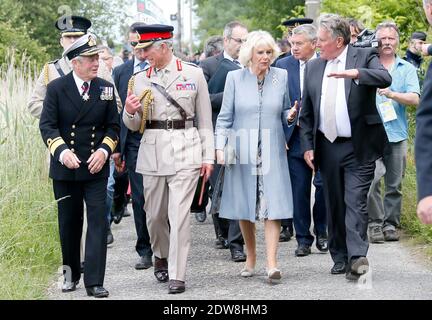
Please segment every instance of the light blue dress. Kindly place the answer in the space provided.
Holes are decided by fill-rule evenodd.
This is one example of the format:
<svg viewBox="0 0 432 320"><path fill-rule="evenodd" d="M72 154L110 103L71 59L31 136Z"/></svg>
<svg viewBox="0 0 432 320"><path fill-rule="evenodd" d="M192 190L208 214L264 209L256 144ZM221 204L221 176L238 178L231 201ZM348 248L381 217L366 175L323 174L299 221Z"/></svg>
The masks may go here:
<svg viewBox="0 0 432 320"><path fill-rule="evenodd" d="M286 70L271 67L265 77L261 92L259 89L257 77L248 68L229 72L226 81L222 106L216 124L216 149L223 149L227 144L235 150L235 163L226 167L219 217L237 220L247 220L254 222L259 218L274 220L291 218L293 214L292 193L287 158L283 125L287 125L286 120L290 106Z"/></svg>

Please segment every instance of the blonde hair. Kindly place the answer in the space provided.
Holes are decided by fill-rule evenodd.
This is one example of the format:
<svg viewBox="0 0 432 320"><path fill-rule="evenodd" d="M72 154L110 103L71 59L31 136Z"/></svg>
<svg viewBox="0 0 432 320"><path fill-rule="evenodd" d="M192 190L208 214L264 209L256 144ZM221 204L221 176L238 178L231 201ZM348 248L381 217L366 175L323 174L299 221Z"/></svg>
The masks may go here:
<svg viewBox="0 0 432 320"><path fill-rule="evenodd" d="M267 31L257 30L259 31L254 31L248 34L246 41L241 47L239 55L239 61L242 65L246 67L250 65L253 54L253 49L261 45L271 47L273 55L272 53L271 64L279 56L280 50L277 45L273 37Z"/></svg>

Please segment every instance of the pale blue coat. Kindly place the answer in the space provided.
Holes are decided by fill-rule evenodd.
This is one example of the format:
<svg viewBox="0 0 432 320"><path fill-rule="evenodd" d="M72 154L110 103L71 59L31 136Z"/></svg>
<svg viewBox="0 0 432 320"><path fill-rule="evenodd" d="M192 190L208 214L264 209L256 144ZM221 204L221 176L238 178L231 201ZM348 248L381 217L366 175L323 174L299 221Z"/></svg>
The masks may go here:
<svg viewBox="0 0 432 320"><path fill-rule="evenodd" d="M257 183L257 176L255 175L258 138L259 119L261 118L262 140L262 155L264 191L264 196L267 202L268 211L270 220L274 220L292 218L293 212L291 183L289 173L283 125L287 125L286 120L290 104L287 81L288 79L286 70L271 67L265 78L263 93L263 108L259 111L259 96L256 76L247 68L229 72L227 76L222 105L216 124L216 149L223 150L226 144L235 149L236 163L228 166L225 171L225 175L220 210L220 217L237 220L248 220L255 223Z"/></svg>

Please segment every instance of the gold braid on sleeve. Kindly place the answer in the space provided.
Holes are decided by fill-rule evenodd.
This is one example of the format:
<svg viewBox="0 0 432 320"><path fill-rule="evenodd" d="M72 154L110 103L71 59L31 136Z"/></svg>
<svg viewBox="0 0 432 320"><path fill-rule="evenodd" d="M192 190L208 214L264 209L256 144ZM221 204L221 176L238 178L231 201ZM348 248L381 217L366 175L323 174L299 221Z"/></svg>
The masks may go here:
<svg viewBox="0 0 432 320"><path fill-rule="evenodd" d="M49 82L49 68L48 64L49 63L45 64L44 69L44 77L45 85L47 86Z"/></svg>
<svg viewBox="0 0 432 320"><path fill-rule="evenodd" d="M142 135L144 133L147 117L148 119L148 114L150 105L154 102L154 97L152 93L151 89L145 89L142 94L138 97L140 102L144 100L143 104L142 115L141 123L139 131Z"/></svg>

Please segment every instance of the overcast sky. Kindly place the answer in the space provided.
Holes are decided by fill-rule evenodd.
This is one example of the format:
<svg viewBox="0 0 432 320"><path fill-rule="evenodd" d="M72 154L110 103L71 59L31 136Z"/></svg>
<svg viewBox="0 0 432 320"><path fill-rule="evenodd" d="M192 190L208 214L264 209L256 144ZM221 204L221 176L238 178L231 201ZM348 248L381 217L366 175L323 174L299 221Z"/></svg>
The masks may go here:
<svg viewBox="0 0 432 320"><path fill-rule="evenodd" d="M171 24L170 17L171 14L175 14L177 11L177 0L165 0L161 1L153 0L153 2L163 10L165 18L168 24ZM190 17L189 0L187 0L187 4L185 4L186 0L182 0L182 10L183 28L183 32L184 40L189 39L190 35ZM195 18L193 28L197 27L196 26L196 16ZM134 9L136 5L136 1L132 1L134 2Z"/></svg>

